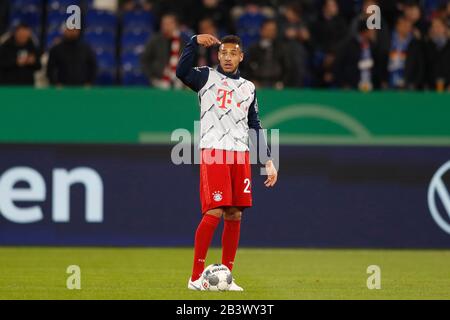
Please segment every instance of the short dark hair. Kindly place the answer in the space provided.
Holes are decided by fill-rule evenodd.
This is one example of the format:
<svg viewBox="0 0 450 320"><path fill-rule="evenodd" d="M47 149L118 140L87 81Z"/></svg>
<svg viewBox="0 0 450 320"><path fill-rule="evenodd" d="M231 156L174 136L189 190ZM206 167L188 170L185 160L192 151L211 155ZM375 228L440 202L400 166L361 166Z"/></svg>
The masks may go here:
<svg viewBox="0 0 450 320"><path fill-rule="evenodd" d="M417 0L406 0L405 2L404 0L403 6L406 7L420 7L420 5Z"/></svg>
<svg viewBox="0 0 450 320"><path fill-rule="evenodd" d="M168 11L163 14L162 13L161 20L165 17L172 17L175 21L177 25L178 25L180 21L179 17L177 13L173 11Z"/></svg>
<svg viewBox="0 0 450 320"><path fill-rule="evenodd" d="M221 44L227 43L238 44L242 51L243 50L242 41L239 36L233 35L228 35L223 37L220 39Z"/></svg>
<svg viewBox="0 0 450 320"><path fill-rule="evenodd" d="M273 24L271 23L277 24L277 20L273 18L267 18L265 19L264 19L261 25L261 30L265 25L269 24Z"/></svg>
<svg viewBox="0 0 450 320"><path fill-rule="evenodd" d="M19 22L14 26L14 30L16 31L20 29L30 29L30 26L25 22L21 21Z"/></svg>
<svg viewBox="0 0 450 320"><path fill-rule="evenodd" d="M395 26L396 25L400 22L406 22L411 23L409 19L403 14L402 14L398 16L395 22Z"/></svg>

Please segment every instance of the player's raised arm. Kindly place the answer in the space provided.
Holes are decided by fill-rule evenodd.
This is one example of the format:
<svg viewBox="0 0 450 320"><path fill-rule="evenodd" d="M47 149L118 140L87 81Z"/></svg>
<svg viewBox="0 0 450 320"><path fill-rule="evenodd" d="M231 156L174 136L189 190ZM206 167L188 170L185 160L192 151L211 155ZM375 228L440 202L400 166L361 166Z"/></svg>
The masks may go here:
<svg viewBox="0 0 450 320"><path fill-rule="evenodd" d="M208 67L194 67L195 57L198 45L208 47L221 43L218 39L211 35L205 34L193 36L184 49L180 58L176 71L176 75L182 82L193 90L197 92L202 88L207 81L208 77L209 71Z"/></svg>
<svg viewBox="0 0 450 320"><path fill-rule="evenodd" d="M253 145L256 145L257 149L258 159L259 157L259 150L261 149L266 150L267 157L269 157L269 159L265 164L268 177L264 183L266 187L274 186L277 180L278 173L271 159L270 161L271 153L264 135L262 135L260 140L260 131L262 128L258 113L258 105L257 100L256 93L253 101L249 108L248 115L248 127L256 131L256 141L252 141ZM251 139L254 136L250 135Z"/></svg>

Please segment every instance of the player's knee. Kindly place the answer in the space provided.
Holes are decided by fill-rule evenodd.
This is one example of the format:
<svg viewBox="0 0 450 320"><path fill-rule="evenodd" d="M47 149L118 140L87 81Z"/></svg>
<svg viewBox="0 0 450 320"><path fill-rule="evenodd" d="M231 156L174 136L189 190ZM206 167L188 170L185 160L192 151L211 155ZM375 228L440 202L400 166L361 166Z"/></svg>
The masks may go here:
<svg viewBox="0 0 450 320"><path fill-rule="evenodd" d="M224 218L228 220L241 220L242 214L242 210L239 208L235 207L231 207L226 209L224 214Z"/></svg>
<svg viewBox="0 0 450 320"><path fill-rule="evenodd" d="M206 212L206 214L215 216L216 217L220 218L224 215L225 211L222 207L218 208L212 209Z"/></svg>

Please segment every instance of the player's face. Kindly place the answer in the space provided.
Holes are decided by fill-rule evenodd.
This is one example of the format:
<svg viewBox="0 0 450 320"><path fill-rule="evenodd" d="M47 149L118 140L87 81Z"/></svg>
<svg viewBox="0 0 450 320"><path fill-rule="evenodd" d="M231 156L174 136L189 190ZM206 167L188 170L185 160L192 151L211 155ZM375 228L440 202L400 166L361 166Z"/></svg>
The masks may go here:
<svg viewBox="0 0 450 320"><path fill-rule="evenodd" d="M243 53L241 49L238 44L230 43L225 43L219 46L219 50L218 57L220 65L225 72L230 73L234 73L238 67L240 62L243 60Z"/></svg>

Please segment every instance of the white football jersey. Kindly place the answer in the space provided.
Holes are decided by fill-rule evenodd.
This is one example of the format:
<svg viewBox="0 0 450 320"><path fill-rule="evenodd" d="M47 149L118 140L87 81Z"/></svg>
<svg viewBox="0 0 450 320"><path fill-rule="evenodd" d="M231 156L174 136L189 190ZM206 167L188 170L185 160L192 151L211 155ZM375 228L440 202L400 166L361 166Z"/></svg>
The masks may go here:
<svg viewBox="0 0 450 320"><path fill-rule="evenodd" d="M248 114L249 108L255 98L255 86L252 82L240 77L237 79L232 79L212 68L209 68L209 74L207 82L198 92L198 97L201 111L200 116L200 139L199 146L201 149L206 148L210 148L234 151L249 151L248 120ZM257 101L255 101L255 108L257 113Z"/></svg>

